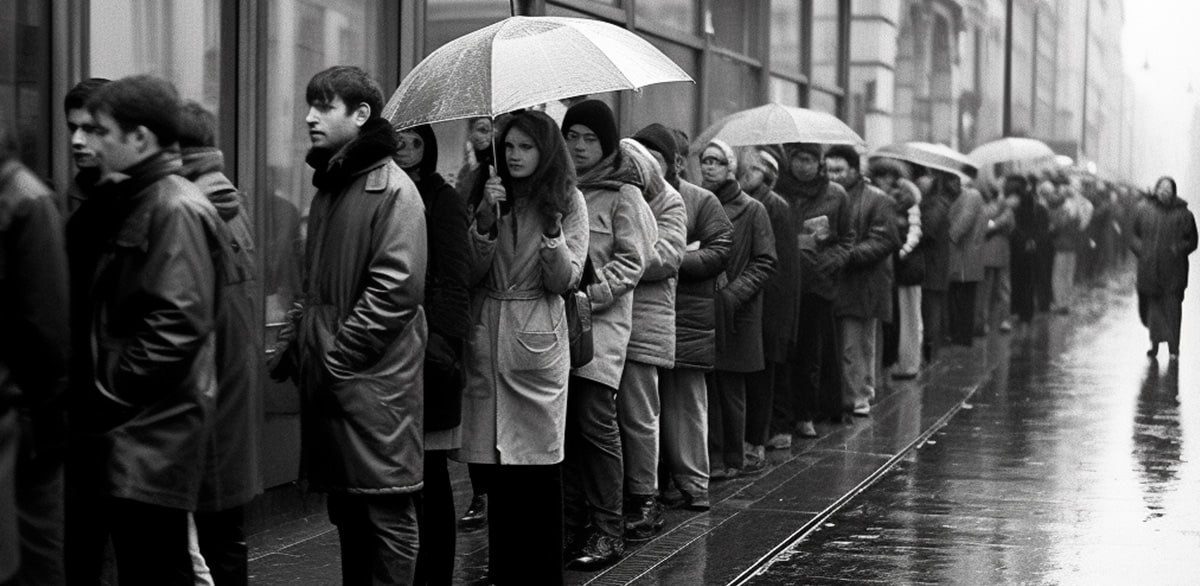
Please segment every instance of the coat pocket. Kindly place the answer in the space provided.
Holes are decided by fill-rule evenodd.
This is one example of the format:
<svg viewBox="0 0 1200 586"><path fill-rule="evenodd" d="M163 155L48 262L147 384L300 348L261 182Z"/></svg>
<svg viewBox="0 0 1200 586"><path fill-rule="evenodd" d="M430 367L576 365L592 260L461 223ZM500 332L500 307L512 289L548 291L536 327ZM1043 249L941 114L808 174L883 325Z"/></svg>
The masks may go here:
<svg viewBox="0 0 1200 586"><path fill-rule="evenodd" d="M553 331L549 332L517 331L514 337L514 342L510 347L510 365L514 371L525 371L542 370L552 367L560 357L563 347L559 333Z"/></svg>

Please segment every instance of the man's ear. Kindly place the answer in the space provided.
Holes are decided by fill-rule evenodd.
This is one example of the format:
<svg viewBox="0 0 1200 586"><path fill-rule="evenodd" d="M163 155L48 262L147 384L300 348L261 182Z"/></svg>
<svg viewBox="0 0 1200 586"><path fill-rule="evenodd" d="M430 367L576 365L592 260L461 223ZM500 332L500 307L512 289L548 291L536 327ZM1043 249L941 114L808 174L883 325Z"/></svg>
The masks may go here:
<svg viewBox="0 0 1200 586"><path fill-rule="evenodd" d="M359 104L351 114L356 126L361 127L369 120L372 114L370 106L364 102Z"/></svg>
<svg viewBox="0 0 1200 586"><path fill-rule="evenodd" d="M132 142L138 153L144 153L159 150L157 136L144 125L139 125L126 134L126 140Z"/></svg>

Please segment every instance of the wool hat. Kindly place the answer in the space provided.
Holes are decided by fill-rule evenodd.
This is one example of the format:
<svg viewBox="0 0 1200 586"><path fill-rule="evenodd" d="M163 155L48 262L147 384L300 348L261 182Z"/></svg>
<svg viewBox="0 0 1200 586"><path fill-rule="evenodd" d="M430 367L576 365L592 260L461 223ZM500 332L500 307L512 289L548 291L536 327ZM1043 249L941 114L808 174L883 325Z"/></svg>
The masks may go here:
<svg viewBox="0 0 1200 586"><path fill-rule="evenodd" d="M738 163L736 155L732 147L725 142L719 139L711 139L705 147L705 151L710 147L715 147L722 151L725 159L728 164L728 178L732 178L736 177ZM702 150L701 155L704 155Z"/></svg>
<svg viewBox="0 0 1200 586"><path fill-rule="evenodd" d="M674 165L675 158L678 151L674 134L668 127L658 123L652 123L635 133L632 138L651 150L658 152L670 166Z"/></svg>
<svg viewBox="0 0 1200 586"><path fill-rule="evenodd" d="M565 114L561 127L564 137L573 125L581 125L592 131L599 139L603 154L606 157L613 153L617 148L619 137L615 117L610 107L602 101L592 99L580 102L570 107Z"/></svg>
<svg viewBox="0 0 1200 586"><path fill-rule="evenodd" d="M774 155L773 155L767 150L758 149L756 152L761 162L770 169L775 176L777 176L779 172L779 164Z"/></svg>
<svg viewBox="0 0 1200 586"><path fill-rule="evenodd" d="M815 143L789 143L784 146L785 155L789 158L793 157L795 153L806 153L811 155L818 160L822 159L823 151L822 145Z"/></svg>

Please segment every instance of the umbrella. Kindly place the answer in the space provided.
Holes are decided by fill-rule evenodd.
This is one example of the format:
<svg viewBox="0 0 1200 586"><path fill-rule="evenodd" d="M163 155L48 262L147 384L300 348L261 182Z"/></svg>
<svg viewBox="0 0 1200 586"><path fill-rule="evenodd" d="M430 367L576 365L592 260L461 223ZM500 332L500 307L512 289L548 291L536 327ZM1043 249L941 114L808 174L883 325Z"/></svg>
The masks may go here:
<svg viewBox="0 0 1200 586"><path fill-rule="evenodd" d="M749 146L803 142L825 144L865 145L865 141L852 129L833 115L819 111L772 103L737 112L719 120L701 133L694 143L701 148L714 138L722 140L731 146Z"/></svg>
<svg viewBox="0 0 1200 586"><path fill-rule="evenodd" d="M430 54L410 72L385 106L382 114L398 129L424 124L481 116L489 117L559 99L625 89L636 89L658 83L693 80L676 64L651 44L628 30L600 21L575 18L514 16L449 42Z"/></svg>
<svg viewBox="0 0 1200 586"><path fill-rule="evenodd" d="M1046 143L1035 139L1018 137L1007 137L986 143L976 148L969 154L970 158L977 162L981 167L1001 163L1039 163L1052 162L1056 154Z"/></svg>
<svg viewBox="0 0 1200 586"><path fill-rule="evenodd" d="M974 177L977 173L978 168L973 159L945 145L925 142L905 142L882 147L871 154L869 158L885 157L897 159L941 171L953 173L970 178Z"/></svg>

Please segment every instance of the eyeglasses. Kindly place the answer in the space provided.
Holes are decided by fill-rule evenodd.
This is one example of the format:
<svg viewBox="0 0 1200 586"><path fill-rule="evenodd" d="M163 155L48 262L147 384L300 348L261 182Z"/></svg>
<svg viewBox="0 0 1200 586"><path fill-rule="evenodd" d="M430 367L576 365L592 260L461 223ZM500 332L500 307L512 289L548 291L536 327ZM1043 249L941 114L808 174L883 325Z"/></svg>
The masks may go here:
<svg viewBox="0 0 1200 586"><path fill-rule="evenodd" d="M718 166L728 166L728 162L722 159L715 157L705 157L700 160L701 165Z"/></svg>

